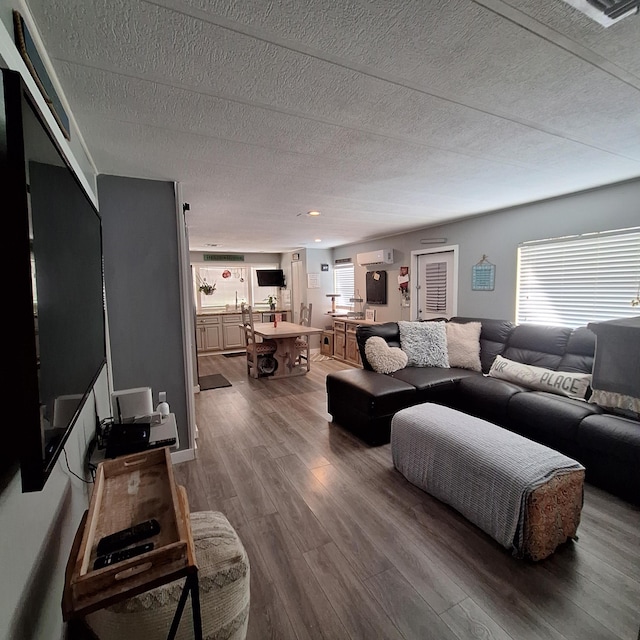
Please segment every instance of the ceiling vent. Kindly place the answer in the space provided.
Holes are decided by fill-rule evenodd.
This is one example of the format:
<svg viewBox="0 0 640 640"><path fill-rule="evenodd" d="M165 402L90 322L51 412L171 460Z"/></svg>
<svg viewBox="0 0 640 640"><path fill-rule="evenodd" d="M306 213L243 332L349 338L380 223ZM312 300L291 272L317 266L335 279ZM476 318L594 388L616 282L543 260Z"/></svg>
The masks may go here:
<svg viewBox="0 0 640 640"><path fill-rule="evenodd" d="M637 14L640 9L640 0L565 0L565 2L601 25L607 27L630 15Z"/></svg>

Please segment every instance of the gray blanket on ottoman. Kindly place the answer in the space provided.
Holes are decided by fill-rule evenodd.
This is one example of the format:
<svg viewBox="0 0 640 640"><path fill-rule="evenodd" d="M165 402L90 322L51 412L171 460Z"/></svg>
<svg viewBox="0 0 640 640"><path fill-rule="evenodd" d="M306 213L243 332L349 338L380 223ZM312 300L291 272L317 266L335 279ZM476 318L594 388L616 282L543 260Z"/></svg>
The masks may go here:
<svg viewBox="0 0 640 640"><path fill-rule="evenodd" d="M409 481L440 500L450 505L516 555L521 555L523 543L523 523L527 497L535 489L557 475L584 468L580 463L554 450L490 423L443 406L427 403L402 410L393 417L391 427L391 448L394 465Z"/></svg>

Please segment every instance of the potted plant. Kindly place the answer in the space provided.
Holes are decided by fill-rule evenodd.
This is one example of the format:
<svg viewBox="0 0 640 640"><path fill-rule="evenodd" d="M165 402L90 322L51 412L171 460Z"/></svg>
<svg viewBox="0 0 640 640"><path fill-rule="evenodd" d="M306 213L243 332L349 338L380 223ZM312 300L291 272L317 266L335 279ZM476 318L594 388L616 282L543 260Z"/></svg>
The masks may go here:
<svg viewBox="0 0 640 640"><path fill-rule="evenodd" d="M216 283L211 284L207 282L206 277L204 280L197 274L198 288L200 292L206 295L210 295L214 293L216 289Z"/></svg>
<svg viewBox="0 0 640 640"><path fill-rule="evenodd" d="M267 299L269 304L270 310L274 312L276 308L277 296L273 295L269 295Z"/></svg>

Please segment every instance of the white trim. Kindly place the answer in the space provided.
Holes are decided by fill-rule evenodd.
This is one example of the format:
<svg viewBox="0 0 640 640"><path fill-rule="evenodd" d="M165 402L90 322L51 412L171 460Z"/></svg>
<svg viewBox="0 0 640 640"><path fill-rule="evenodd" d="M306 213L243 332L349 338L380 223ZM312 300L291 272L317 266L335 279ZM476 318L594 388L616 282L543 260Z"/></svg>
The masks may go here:
<svg viewBox="0 0 640 640"><path fill-rule="evenodd" d="M186 396L188 445L189 449L195 448L196 430L194 387L194 358L193 351L195 347L195 338L193 322L193 312L191 302L192 286L190 272L190 262L185 218L182 208L183 204L181 184L176 182L174 186L176 210L176 217L178 248L178 263L180 290L180 298L182 329L182 337L184 356L185 390Z"/></svg>
<svg viewBox="0 0 640 640"><path fill-rule="evenodd" d="M185 462L191 461L196 459L196 452L195 448L191 448L187 449L181 450L171 453L171 458L172 464L179 464Z"/></svg>
<svg viewBox="0 0 640 640"><path fill-rule="evenodd" d="M418 272L418 257L429 254L446 253L453 252L453 277L452 294L453 298L452 305L452 316L458 315L458 289L459 257L459 245L447 245L449 246L436 247L428 249L422 249L411 251L411 257L410 280L411 288L410 317L413 321L418 320L417 306L418 302L418 281L416 276Z"/></svg>

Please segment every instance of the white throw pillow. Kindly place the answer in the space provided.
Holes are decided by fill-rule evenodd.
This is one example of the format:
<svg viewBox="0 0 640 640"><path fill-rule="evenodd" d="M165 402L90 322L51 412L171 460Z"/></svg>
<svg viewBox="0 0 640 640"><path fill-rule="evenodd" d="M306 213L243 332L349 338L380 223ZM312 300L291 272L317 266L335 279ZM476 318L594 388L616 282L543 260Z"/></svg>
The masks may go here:
<svg viewBox="0 0 640 640"><path fill-rule="evenodd" d="M446 327L447 346L448 352L449 366L454 367L473 370L478 372L482 371L480 357L480 336L482 325L480 322L459 323L453 322L447 322Z"/></svg>
<svg viewBox="0 0 640 640"><path fill-rule="evenodd" d="M591 383L591 374L557 371L516 362L498 355L492 365L488 375L494 377L516 383L531 389L538 390L578 399L585 399Z"/></svg>
<svg viewBox="0 0 640 640"><path fill-rule="evenodd" d="M408 366L449 368L445 322L420 322L398 321L401 347L408 357Z"/></svg>
<svg viewBox="0 0 640 640"><path fill-rule="evenodd" d="M405 367L408 359L406 353L397 347L390 347L384 339L378 336L374 336L367 339L365 343L365 355L371 366L375 372L386 374L392 373Z"/></svg>

